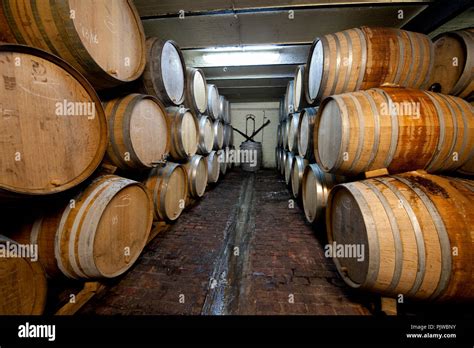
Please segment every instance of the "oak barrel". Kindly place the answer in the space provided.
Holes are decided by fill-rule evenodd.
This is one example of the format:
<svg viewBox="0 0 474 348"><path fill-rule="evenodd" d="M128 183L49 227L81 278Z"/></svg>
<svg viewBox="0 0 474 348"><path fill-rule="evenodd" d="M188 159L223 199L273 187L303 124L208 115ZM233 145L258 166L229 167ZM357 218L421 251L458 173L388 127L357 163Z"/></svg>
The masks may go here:
<svg viewBox="0 0 474 348"><path fill-rule="evenodd" d="M281 163L280 172L283 177L285 176L286 164L288 156L288 150L287 152L284 148L282 151L281 159Z"/></svg>
<svg viewBox="0 0 474 348"><path fill-rule="evenodd" d="M376 87L389 83L404 87L421 88L428 88L434 59L434 48L430 39L425 35L393 28L377 28L362 27L326 35L316 39L311 47L306 70L307 102L311 105L318 104L328 96Z"/></svg>
<svg viewBox="0 0 474 348"><path fill-rule="evenodd" d="M316 117L318 112L318 108L305 108L300 113L300 119L297 134L297 147L299 155L311 161L314 157L313 150L314 145L313 140L314 125L316 120Z"/></svg>
<svg viewBox="0 0 474 348"><path fill-rule="evenodd" d="M146 39L147 55L147 63L142 78L141 82L143 86L143 92L156 97L167 106L179 106L185 101L186 67L182 53L177 43L171 40L163 40L154 37Z"/></svg>
<svg viewBox="0 0 474 348"><path fill-rule="evenodd" d="M462 167L458 169L458 172L465 175L469 175L474 176L474 154Z"/></svg>
<svg viewBox="0 0 474 348"><path fill-rule="evenodd" d="M146 61L145 44L145 36L140 18L131 0L115 0L112 7L108 1L86 0L39 1L17 0L4 0L0 5L0 41L22 44L42 49L62 58L72 65L98 89L105 89L138 79L144 71Z"/></svg>
<svg viewBox="0 0 474 348"><path fill-rule="evenodd" d="M207 84L204 72L200 69L191 68L187 68L186 73L185 106L192 110L196 116L197 115L204 114L207 109Z"/></svg>
<svg viewBox="0 0 474 348"><path fill-rule="evenodd" d="M289 121L288 142L288 149L293 152L297 152L298 142L298 132L300 121L300 113L295 113L291 115L290 114L288 121Z"/></svg>
<svg viewBox="0 0 474 348"><path fill-rule="evenodd" d="M231 124L231 118L230 103L225 97L221 96L220 99L220 112L222 116L222 121L226 124Z"/></svg>
<svg viewBox="0 0 474 348"><path fill-rule="evenodd" d="M280 147L276 147L275 150L275 155L276 167L277 171L280 171L281 167L282 157L282 149Z"/></svg>
<svg viewBox="0 0 474 348"><path fill-rule="evenodd" d="M30 243L39 246L39 260L50 278L55 278L62 274L68 278L77 279L89 279L114 278L126 272L134 263L142 252L148 238L151 228L153 215L151 198L145 186L137 182L116 176L108 175L96 179L64 207L35 221L33 225L22 229L14 238L24 243Z"/></svg>
<svg viewBox="0 0 474 348"><path fill-rule="evenodd" d="M291 176L291 181L292 193L294 198L297 198L301 196L302 181L305 170L309 163L308 160L307 160L300 156L295 156L295 161L294 159L293 166Z"/></svg>
<svg viewBox="0 0 474 348"><path fill-rule="evenodd" d="M444 33L436 37L434 40L435 60L431 84L439 84L441 88L440 92L446 94L455 95L463 98L470 99L474 99L474 28Z"/></svg>
<svg viewBox="0 0 474 348"><path fill-rule="evenodd" d="M280 123L285 119L286 115L285 116L286 102L286 96L284 96L284 97L280 99L279 106L279 119Z"/></svg>
<svg viewBox="0 0 474 348"><path fill-rule="evenodd" d="M292 174L293 164L295 160L295 154L292 152L287 152L287 156L286 156L284 173L285 177L285 181L287 185L290 185Z"/></svg>
<svg viewBox="0 0 474 348"><path fill-rule="evenodd" d="M43 314L46 302L47 292L47 287L46 278L42 267L39 262L34 262L34 258L15 257L5 257L8 255L3 255L8 249L10 254L13 249L17 250L28 247L28 245L19 245L14 241L0 235L0 245L2 252L2 257L0 257L0 294L0 315L39 315ZM29 256L27 255L18 255L21 256Z"/></svg>
<svg viewBox="0 0 474 348"><path fill-rule="evenodd" d="M152 196L154 212L154 221L174 221L178 219L185 207L186 200L188 195L188 178L186 170L182 165L170 162L165 165L161 166L155 168L151 171L145 184Z"/></svg>
<svg viewBox="0 0 474 348"><path fill-rule="evenodd" d="M282 131L282 124L278 124L277 129L277 145L278 147L282 147L283 146Z"/></svg>
<svg viewBox="0 0 474 348"><path fill-rule="evenodd" d="M61 192L80 184L94 172L104 157L107 145L107 122L101 103L96 93L87 80L66 62L41 50L19 45L0 45L0 73L3 77L3 81L0 85L0 113L2 121L0 125L0 148L1 156L0 189L16 194L31 195L43 195Z"/></svg>
<svg viewBox="0 0 474 348"><path fill-rule="evenodd" d="M224 125L221 121L220 119L216 119L213 124L213 128L214 140L213 149L217 151L222 149L224 145Z"/></svg>
<svg viewBox="0 0 474 348"><path fill-rule="evenodd" d="M217 86L213 84L209 84L207 85L208 91L207 95L208 97L208 106L207 113L212 120L218 120L220 117L220 98Z"/></svg>
<svg viewBox="0 0 474 348"><path fill-rule="evenodd" d="M105 106L105 112L107 117L109 129L109 143L107 151L107 157L109 161L119 168L126 170L144 170L149 169L166 159L169 153L170 147L170 131L169 122L165 107L155 97L139 94L132 94L125 97L116 99L109 102Z"/></svg>
<svg viewBox="0 0 474 348"><path fill-rule="evenodd" d="M189 109L178 107L170 107L166 108L170 123L170 128L171 140L170 153L171 157L176 160L186 160L195 155L198 149L199 139L199 125L197 120L193 114L191 113Z"/></svg>
<svg viewBox="0 0 474 348"><path fill-rule="evenodd" d="M219 118L225 123L226 121L227 115L227 101L225 97L223 96L219 96Z"/></svg>
<svg viewBox="0 0 474 348"><path fill-rule="evenodd" d="M291 123L289 119L285 119L282 123L282 145L285 150L289 149L288 148L288 136Z"/></svg>
<svg viewBox="0 0 474 348"><path fill-rule="evenodd" d="M292 80L288 82L285 96L284 113L284 119L288 117L288 115L289 115L295 112L294 99L294 80Z"/></svg>
<svg viewBox="0 0 474 348"><path fill-rule="evenodd" d="M229 148L231 144L232 134L233 130L231 125L227 124L224 124L223 127L224 132L224 136L223 149Z"/></svg>
<svg viewBox="0 0 474 348"><path fill-rule="evenodd" d="M472 301L474 297L474 272L473 268L474 236L474 212L472 208L474 201L473 182L415 172L405 174L340 185L335 187L330 193L327 212L327 227L329 244L337 243L339 250L345 251L344 256L333 257L339 272L346 283L351 287L363 289L391 296L403 295L410 298L433 300ZM358 247L360 252L356 259L351 253Z"/></svg>
<svg viewBox="0 0 474 348"><path fill-rule="evenodd" d="M305 94L305 90L307 89L306 84L306 80L304 79L306 66L305 64L303 65L299 65L296 69L294 80L294 88L293 95L294 103L293 101L294 107L294 112L302 111L307 105Z"/></svg>
<svg viewBox="0 0 474 348"><path fill-rule="evenodd" d="M303 175L301 193L306 220L310 223L317 223L325 220L325 211L330 190L338 183L342 183L346 180L342 177L339 177L322 171L317 164L311 164L306 167Z"/></svg>
<svg viewBox="0 0 474 348"><path fill-rule="evenodd" d="M213 183L213 184L218 182L220 175L220 169L219 156L216 151L212 151L206 158L208 173L208 183Z"/></svg>
<svg viewBox="0 0 474 348"><path fill-rule="evenodd" d="M317 162L324 171L344 175L353 175L373 170L387 168L391 174L420 169L425 169L430 172L455 171L464 165L474 153L474 107L460 98L419 90L383 87L383 88L344 94L327 98L321 105L314 129L314 151Z"/></svg>
<svg viewBox="0 0 474 348"><path fill-rule="evenodd" d="M198 153L205 156L209 154L213 150L214 142L214 136L213 123L209 117L204 115L199 118L199 134Z"/></svg>
<svg viewBox="0 0 474 348"><path fill-rule="evenodd" d="M199 155L194 155L184 166L187 171L188 181L188 187L189 195L194 198L198 198L203 197L207 186L208 180L208 174L207 163L204 157Z"/></svg>

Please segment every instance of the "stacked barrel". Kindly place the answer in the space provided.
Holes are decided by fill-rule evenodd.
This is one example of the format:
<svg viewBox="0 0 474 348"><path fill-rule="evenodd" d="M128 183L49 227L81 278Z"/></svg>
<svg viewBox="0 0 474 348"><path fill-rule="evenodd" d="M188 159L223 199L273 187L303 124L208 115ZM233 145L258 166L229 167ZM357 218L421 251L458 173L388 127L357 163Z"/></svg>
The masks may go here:
<svg viewBox="0 0 474 348"><path fill-rule="evenodd" d="M82 281L114 278L126 272L138 258L148 240L154 223L176 221L191 199L203 197L209 183L217 183L220 174L228 171L230 164L224 162L223 149L232 147L232 133L229 101L218 95L217 86L207 85L203 71L186 66L178 44L172 41L145 37L140 19L132 1L116 0L111 9L108 2L93 0L81 1L25 2L19 7L14 0L5 0L0 5L0 67L2 78L0 85L1 174L0 179L0 198L3 226L0 236L0 293L0 314L40 314L45 310L47 285L62 279Z"/></svg>
<svg viewBox="0 0 474 348"><path fill-rule="evenodd" d="M397 29L362 27L323 36L315 40L310 51L307 64L298 67L281 103L276 156L278 169L284 177L292 195L302 203L307 221L327 231L329 246L346 250L364 250L364 254L357 259L347 253L331 254L341 276L349 286L375 292L385 296L444 301L472 301L474 297L474 270L472 265L474 245L474 216L468 207L474 202L474 181L468 177L474 175L474 107L468 102L473 100L474 31L469 29L443 34L431 41L424 35Z"/></svg>

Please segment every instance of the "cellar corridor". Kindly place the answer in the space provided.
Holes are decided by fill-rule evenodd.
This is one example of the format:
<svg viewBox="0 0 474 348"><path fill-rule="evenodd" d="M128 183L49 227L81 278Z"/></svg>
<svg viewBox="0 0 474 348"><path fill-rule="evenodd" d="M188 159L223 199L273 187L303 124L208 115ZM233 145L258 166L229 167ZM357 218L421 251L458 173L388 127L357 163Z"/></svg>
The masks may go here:
<svg viewBox="0 0 474 348"><path fill-rule="evenodd" d="M135 266L104 293L91 301L81 310L80 314L118 315L167 314L207 315L260 314L264 315L295 314L330 315L351 315L370 314L368 309L369 297L345 286L337 273L332 261L324 257L325 236L322 230L315 229L306 223L301 208L296 204L290 209L290 196L284 182L275 171L261 171L257 174L246 174L235 168L219 185L211 189L200 202L192 207L167 231L157 236L147 247Z"/></svg>

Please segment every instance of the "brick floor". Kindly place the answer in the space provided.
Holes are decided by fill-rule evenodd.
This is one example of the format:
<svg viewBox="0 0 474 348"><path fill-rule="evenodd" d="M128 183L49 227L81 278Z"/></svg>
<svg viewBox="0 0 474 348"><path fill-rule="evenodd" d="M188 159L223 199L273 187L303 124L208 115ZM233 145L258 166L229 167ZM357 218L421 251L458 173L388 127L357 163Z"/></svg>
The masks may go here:
<svg viewBox="0 0 474 348"><path fill-rule="evenodd" d="M154 239L147 247L135 266L102 296L91 301L82 309L81 314L191 314L259 314L266 315L281 314L352 315L369 314L366 306L367 298L345 286L339 277L331 260L326 259L323 254L324 231L314 229L304 221L304 215L300 207L289 208L290 196L281 178L274 171L262 171L253 178L235 169L217 186L208 192L198 204L186 212L170 230Z"/></svg>

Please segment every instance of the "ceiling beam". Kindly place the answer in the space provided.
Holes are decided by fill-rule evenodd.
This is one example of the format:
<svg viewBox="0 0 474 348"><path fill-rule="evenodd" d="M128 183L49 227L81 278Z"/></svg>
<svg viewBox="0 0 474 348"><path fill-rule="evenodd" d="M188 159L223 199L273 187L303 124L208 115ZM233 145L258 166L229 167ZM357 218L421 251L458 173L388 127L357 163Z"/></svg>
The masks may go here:
<svg viewBox="0 0 474 348"><path fill-rule="evenodd" d="M434 38L438 35L450 31L454 31L470 27L472 27L474 23L474 7L472 7L461 14L457 16L453 19L439 27L428 35L432 38Z"/></svg>
<svg viewBox="0 0 474 348"><path fill-rule="evenodd" d="M413 18L402 27L406 30L428 34L470 8L473 4L472 0L450 0L448 1L438 1L434 3L421 12L419 15Z"/></svg>
<svg viewBox="0 0 474 348"><path fill-rule="evenodd" d="M288 84L289 78L264 78L248 79L243 78L239 79L215 80L208 80L209 83L213 83L217 85L219 89L226 88L273 88L277 87L286 88L287 84Z"/></svg>
<svg viewBox="0 0 474 348"><path fill-rule="evenodd" d="M147 36L154 36L165 39L171 39L175 41L183 48L201 48L219 46L284 44L309 44L318 36L364 25L373 26L380 26L401 27L425 8L428 5L400 4L382 6L303 9L294 9L294 16L290 17L287 11L253 12L248 13L209 15L180 18L145 19L143 23ZM403 18L399 17L399 11L403 11Z"/></svg>
<svg viewBox="0 0 474 348"><path fill-rule="evenodd" d="M247 102L256 101L265 101L280 100L286 91L286 87L284 88L279 87L277 88L225 88L219 89L220 94L225 96L232 102L243 101Z"/></svg>
<svg viewBox="0 0 474 348"><path fill-rule="evenodd" d="M134 0L135 4L139 12L140 16L146 19L162 17L177 16L184 11L185 16L200 15L212 13L229 11L239 13L237 12L267 9L294 9L303 7L308 8L312 8L354 6L366 6L375 5L392 4L429 3L434 0L333 0L294 0L290 1L286 0L200 0L196 1L184 0Z"/></svg>
<svg viewBox="0 0 474 348"><path fill-rule="evenodd" d="M293 77L295 72L295 66L291 65L272 65L267 66L257 66L235 67L230 67L226 68L218 67L203 68L204 74L208 80L223 79L229 79L242 77L251 78L259 78L267 76L283 77Z"/></svg>

